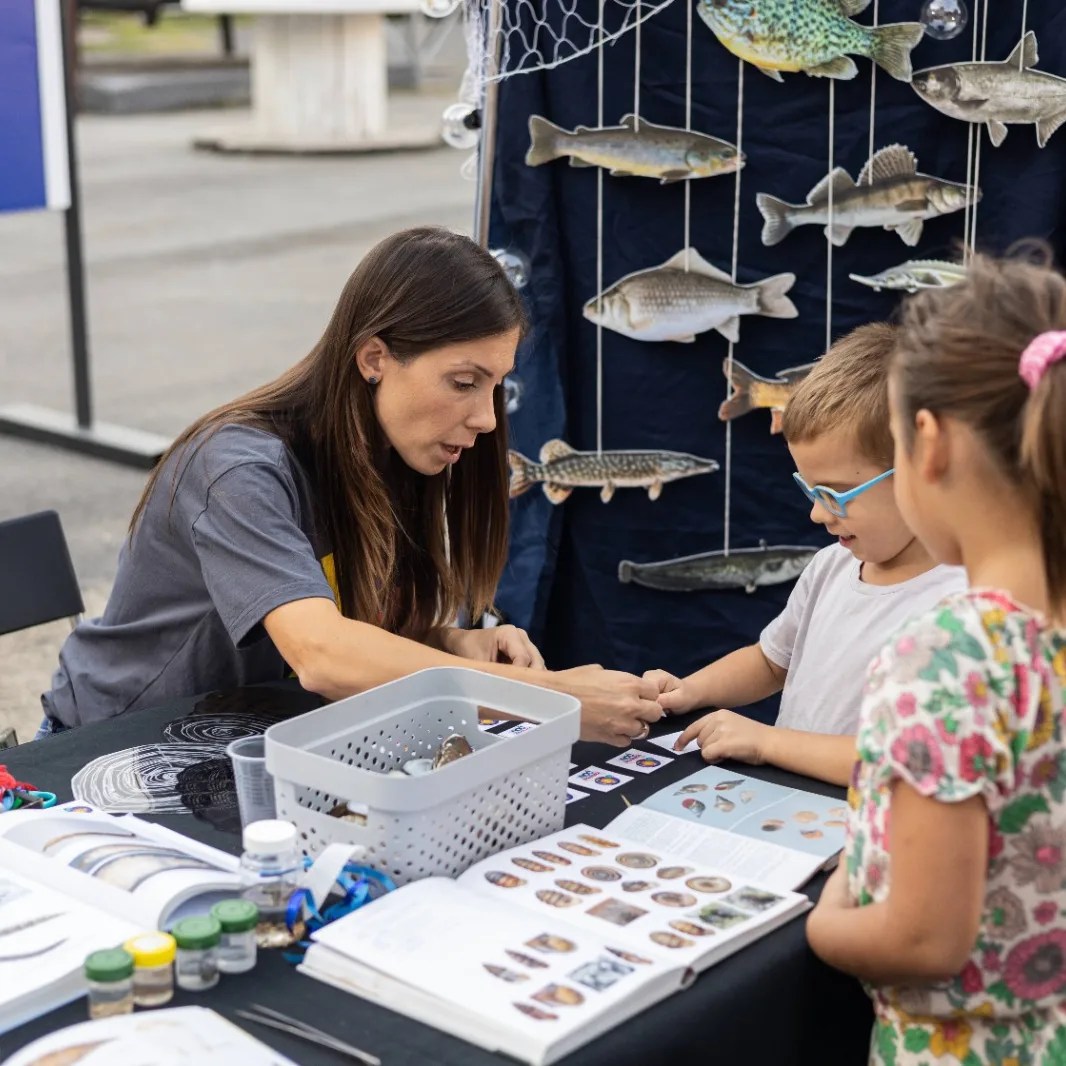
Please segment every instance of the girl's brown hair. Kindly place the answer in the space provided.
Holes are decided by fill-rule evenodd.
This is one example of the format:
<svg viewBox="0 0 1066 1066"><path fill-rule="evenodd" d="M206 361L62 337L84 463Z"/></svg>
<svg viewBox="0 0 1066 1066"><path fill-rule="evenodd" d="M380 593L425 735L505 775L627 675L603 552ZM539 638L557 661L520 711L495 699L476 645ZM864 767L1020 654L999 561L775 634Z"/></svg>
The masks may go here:
<svg viewBox="0 0 1066 1066"><path fill-rule="evenodd" d="M1056 616L1066 611L1066 363L1052 364L1032 391L1019 375L1020 356L1031 341L1042 332L1066 330L1066 280L1050 267L1050 254L1038 245L1024 258L994 259L975 255L964 282L947 289L928 290L910 299L904 307L892 370L908 449L912 446L916 413L923 409L967 423L979 436L1003 472L1026 491L1039 518L1049 601Z"/></svg>
<svg viewBox="0 0 1066 1066"><path fill-rule="evenodd" d="M372 388L357 370L356 351L377 336L401 363L431 350L528 328L519 297L495 258L470 239L440 228L424 227L396 233L374 246L349 277L323 336L307 356L276 379L198 419L179 436L152 473L130 523L131 537L169 457L196 440L192 453L175 459L173 492L187 463L213 432L228 424L251 426L278 435L306 465L316 487L316 521L332 551L343 615L422 641L433 627L448 624L463 607L476 618L490 607L506 557L508 532L507 435L502 389L494 390L495 431L482 434L456 465L438 476L424 476L408 468L389 447L375 414Z"/></svg>

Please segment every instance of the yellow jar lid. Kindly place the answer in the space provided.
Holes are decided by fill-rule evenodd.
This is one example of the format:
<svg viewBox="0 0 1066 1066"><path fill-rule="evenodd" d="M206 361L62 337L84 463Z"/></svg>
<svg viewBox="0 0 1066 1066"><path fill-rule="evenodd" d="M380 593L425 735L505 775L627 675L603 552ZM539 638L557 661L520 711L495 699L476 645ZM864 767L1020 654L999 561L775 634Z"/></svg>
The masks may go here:
<svg viewBox="0 0 1066 1066"><path fill-rule="evenodd" d="M132 956L136 967L153 967L165 965L174 961L176 953L176 941L171 935L164 933L147 933L130 938L122 946Z"/></svg>

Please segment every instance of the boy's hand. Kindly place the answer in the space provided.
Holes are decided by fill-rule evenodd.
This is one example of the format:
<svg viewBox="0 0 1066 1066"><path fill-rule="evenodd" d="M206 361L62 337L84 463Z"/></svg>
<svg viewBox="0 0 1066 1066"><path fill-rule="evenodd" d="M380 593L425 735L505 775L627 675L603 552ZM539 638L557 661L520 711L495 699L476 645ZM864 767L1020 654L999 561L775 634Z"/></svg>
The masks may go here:
<svg viewBox="0 0 1066 1066"><path fill-rule="evenodd" d="M729 710L722 709L712 712L693 723L680 735L674 749L681 752L687 744L694 739L698 741L703 759L711 764L730 757L754 765L762 764L765 760L763 745L771 727L762 724Z"/></svg>
<svg viewBox="0 0 1066 1066"><path fill-rule="evenodd" d="M653 683L658 691L658 702L664 713L670 715L682 714L692 710L695 704L694 698L689 694L685 681L663 670L648 670L643 675L643 679Z"/></svg>

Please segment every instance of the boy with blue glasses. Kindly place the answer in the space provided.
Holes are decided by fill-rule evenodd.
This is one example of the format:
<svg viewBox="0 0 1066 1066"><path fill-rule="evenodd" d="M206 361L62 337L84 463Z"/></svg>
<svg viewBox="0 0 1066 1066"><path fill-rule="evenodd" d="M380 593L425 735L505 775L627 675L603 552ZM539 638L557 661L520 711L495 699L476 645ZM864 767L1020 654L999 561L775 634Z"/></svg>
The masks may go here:
<svg viewBox="0 0 1066 1066"><path fill-rule="evenodd" d="M854 740L866 668L895 629L966 585L963 569L937 565L904 522L895 502L892 484L893 443L889 427L887 370L897 331L888 323L863 326L834 345L797 389L785 410L782 429L798 471L792 477L812 504L810 517L837 540L819 552L801 575L784 611L762 633L758 643L732 653L681 680L659 669L644 674L658 683L660 707L674 715L705 707L733 708L783 692L776 726L767 726L727 709L717 709L687 727L678 741L678 750L696 739L707 762L733 758L752 763L768 763L839 784L847 783L855 757Z"/></svg>

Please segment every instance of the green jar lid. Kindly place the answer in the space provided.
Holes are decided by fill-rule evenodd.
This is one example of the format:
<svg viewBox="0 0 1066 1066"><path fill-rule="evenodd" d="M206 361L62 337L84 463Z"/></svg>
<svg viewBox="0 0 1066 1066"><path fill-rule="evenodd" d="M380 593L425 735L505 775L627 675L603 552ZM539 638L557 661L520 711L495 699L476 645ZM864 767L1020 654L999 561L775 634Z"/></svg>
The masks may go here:
<svg viewBox="0 0 1066 1066"><path fill-rule="evenodd" d="M227 934L247 932L253 930L258 923L259 917L258 907L253 902L243 899L235 898L216 903L211 910L211 915L220 923L222 931Z"/></svg>
<svg viewBox="0 0 1066 1066"><path fill-rule="evenodd" d="M175 924L171 931L179 949L192 950L202 950L217 946L220 942L221 928L219 921L213 917L209 915L185 918Z"/></svg>
<svg viewBox="0 0 1066 1066"><path fill-rule="evenodd" d="M126 951L120 948L97 950L86 957L85 964L85 975L87 979L100 982L114 982L130 978L134 968L134 958Z"/></svg>

